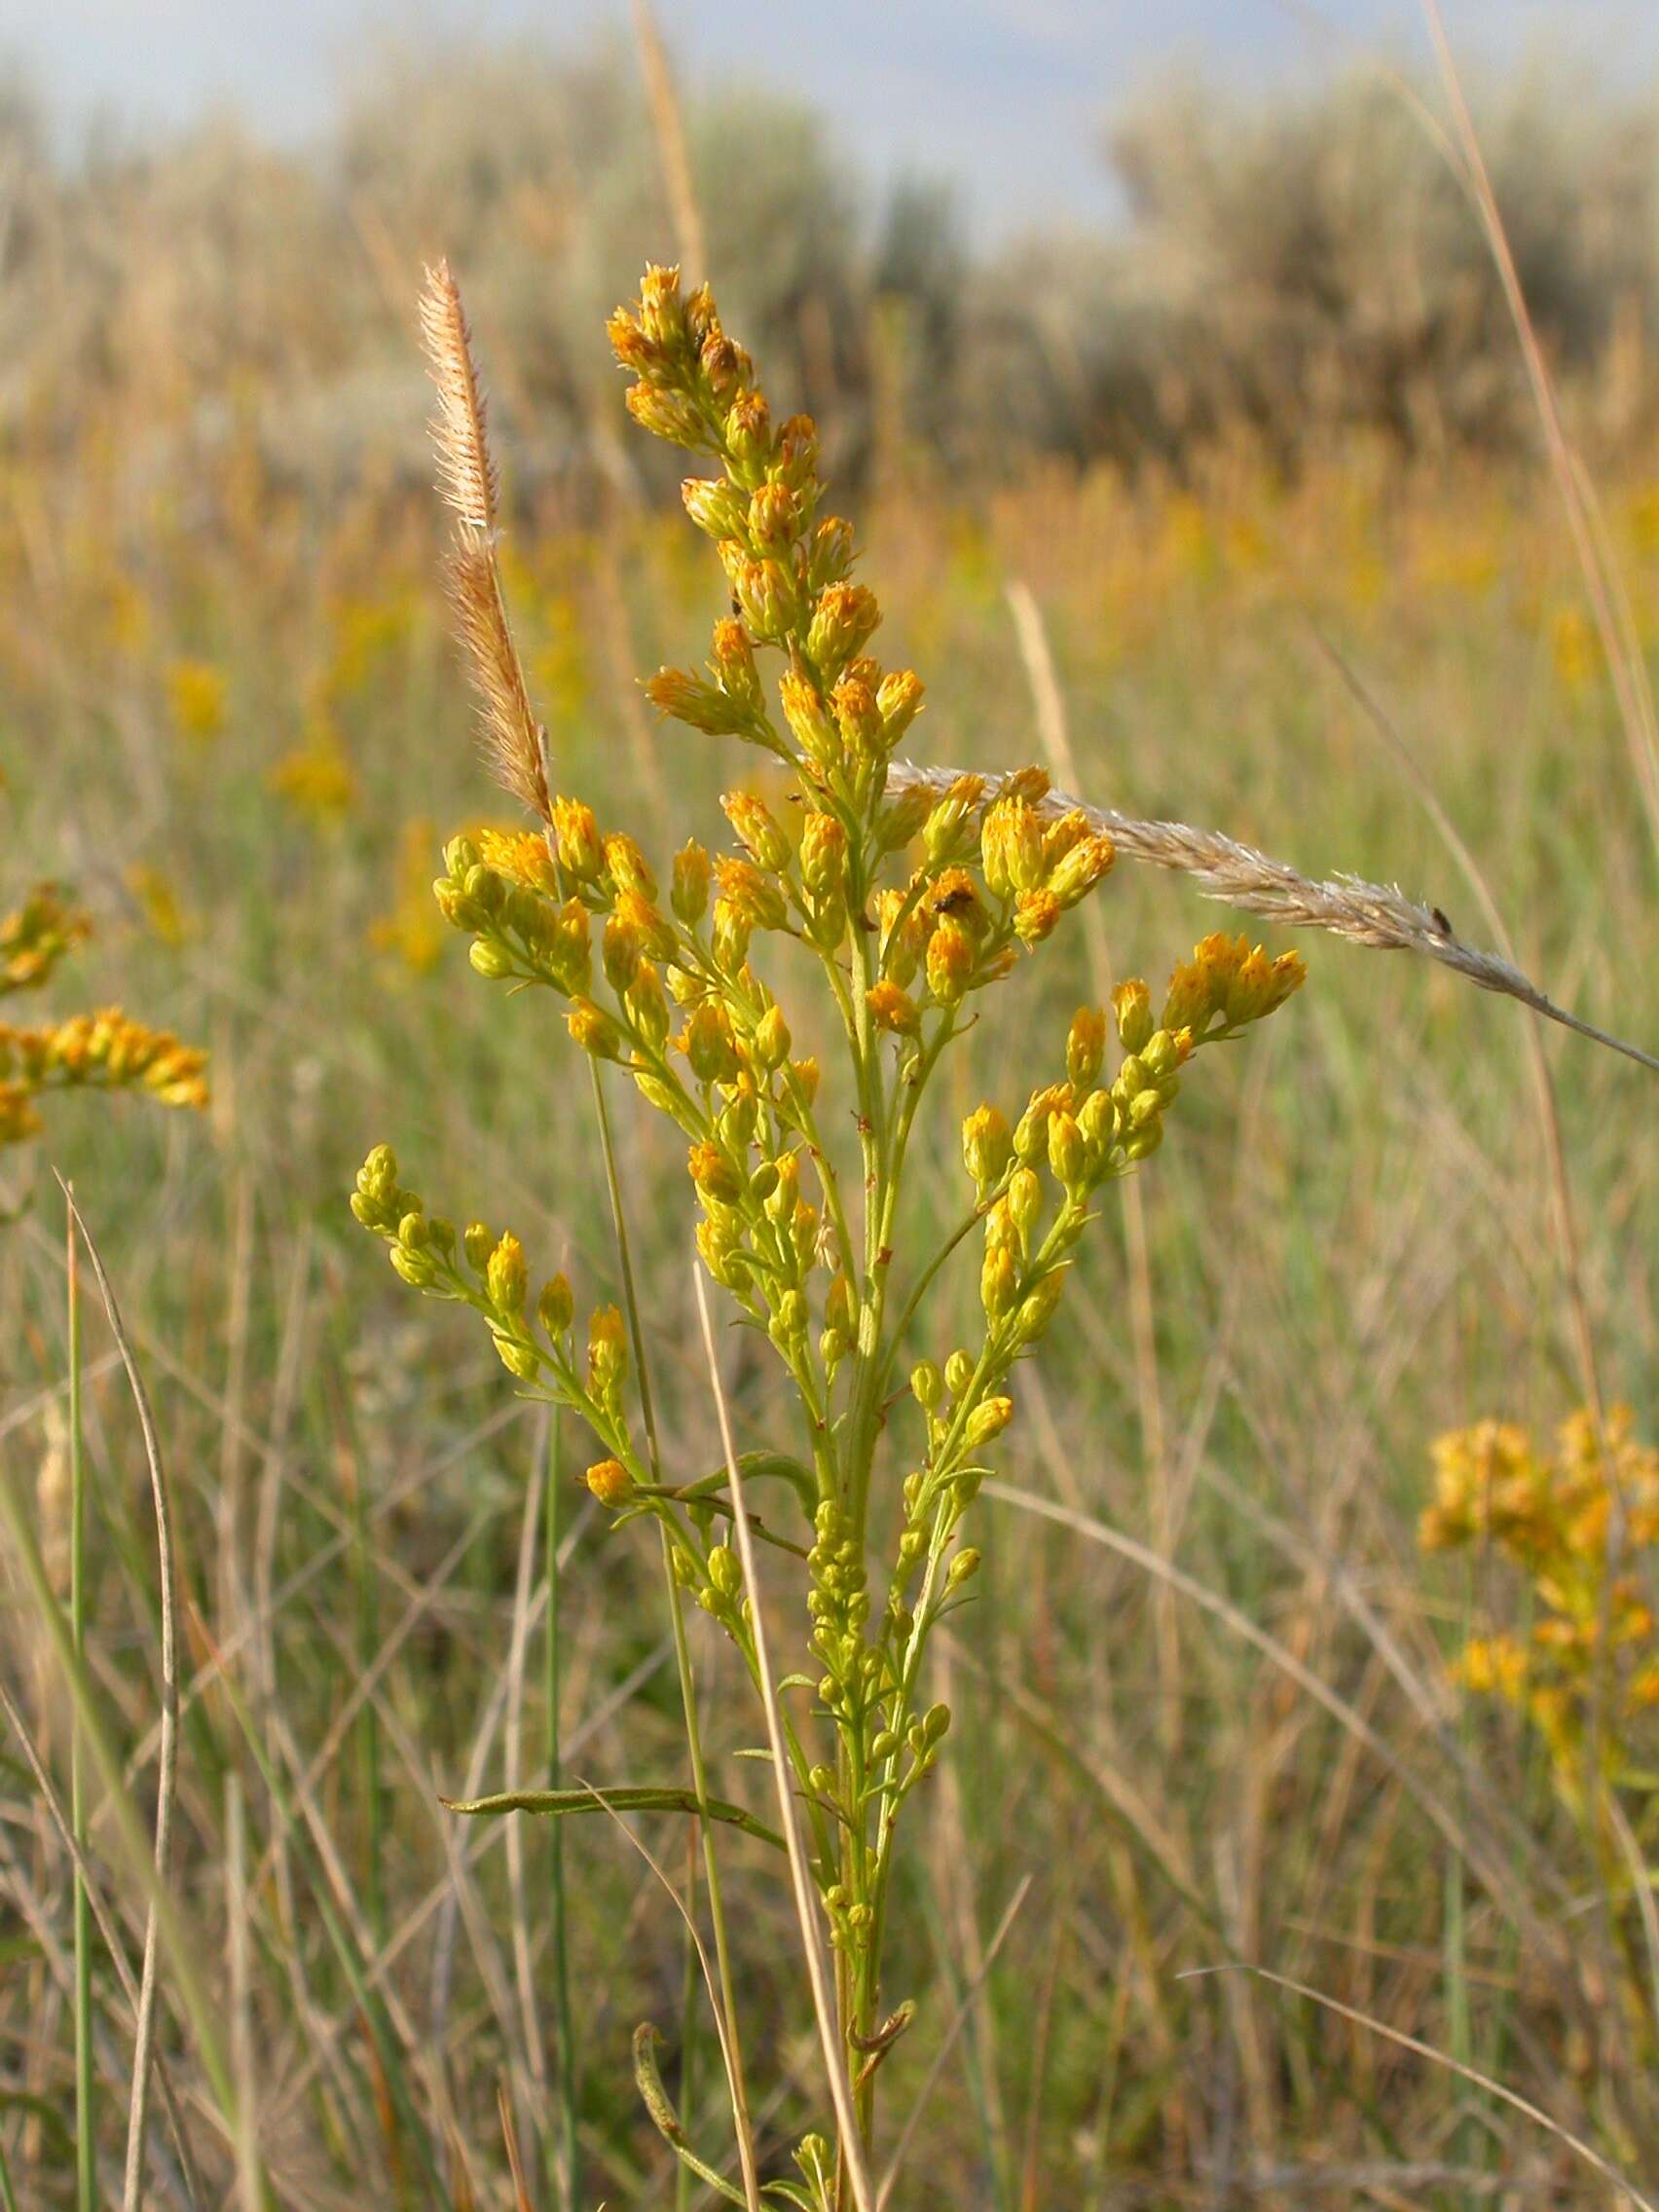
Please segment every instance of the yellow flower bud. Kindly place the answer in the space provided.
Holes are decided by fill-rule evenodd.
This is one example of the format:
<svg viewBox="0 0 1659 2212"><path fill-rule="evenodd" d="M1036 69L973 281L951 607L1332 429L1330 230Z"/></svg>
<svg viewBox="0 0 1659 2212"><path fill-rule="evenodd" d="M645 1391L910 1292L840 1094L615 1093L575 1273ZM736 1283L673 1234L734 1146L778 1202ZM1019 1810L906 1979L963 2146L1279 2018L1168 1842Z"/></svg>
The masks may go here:
<svg viewBox="0 0 1659 2212"><path fill-rule="evenodd" d="M786 720L806 756L822 768L829 769L839 761L842 750L840 740L821 693L805 673L793 667L780 678L779 690Z"/></svg>
<svg viewBox="0 0 1659 2212"><path fill-rule="evenodd" d="M712 665L720 688L740 711L745 722L758 719L764 711L764 696L752 645L740 620L726 616L715 624L712 640Z"/></svg>
<svg viewBox="0 0 1659 2212"><path fill-rule="evenodd" d="M1129 978L1114 988L1112 998L1120 1040L1125 1052L1138 1053L1154 1032L1154 1026L1149 986L1143 979Z"/></svg>
<svg viewBox="0 0 1659 2212"><path fill-rule="evenodd" d="M841 901L845 896L848 852L846 833L840 822L831 815L816 813L809 817L801 832L800 865L802 883L814 902L822 905Z"/></svg>
<svg viewBox="0 0 1659 2212"><path fill-rule="evenodd" d="M620 1059L624 1045L622 1034L613 1018L588 999L578 998L572 1004L567 1015L567 1025L573 1041L597 1059Z"/></svg>
<svg viewBox="0 0 1659 2212"><path fill-rule="evenodd" d="M742 560L734 564L730 572L733 595L744 618L758 640L779 642L793 624L796 608L796 597L793 572L777 560Z"/></svg>
<svg viewBox="0 0 1659 2212"><path fill-rule="evenodd" d="M952 916L946 915L938 922L928 942L926 958L926 971L929 987L936 1000L947 1009L959 1006L967 991L977 960L977 946L968 930Z"/></svg>
<svg viewBox="0 0 1659 2212"><path fill-rule="evenodd" d="M760 485L750 500L746 518L748 531L758 545L773 553L782 553L792 544L797 526L796 498L787 485L773 481ZM732 535L737 533L723 532L714 535Z"/></svg>
<svg viewBox="0 0 1659 2212"><path fill-rule="evenodd" d="M977 810L983 793L983 778L972 775L959 777L929 816L923 830L924 848L930 863L937 866L964 858L974 845Z"/></svg>
<svg viewBox="0 0 1659 2212"><path fill-rule="evenodd" d="M869 1012L877 1026L894 1034L913 1037L920 1032L920 1014L913 1002L898 984L890 980L882 980L866 993Z"/></svg>
<svg viewBox="0 0 1659 2212"><path fill-rule="evenodd" d="M942 1401L944 1388L943 1379L939 1369L933 1362L924 1360L913 1368L910 1379L911 1390L919 1406L928 1413L936 1411Z"/></svg>
<svg viewBox="0 0 1659 2212"><path fill-rule="evenodd" d="M539 1358L533 1347L501 1332L493 1332L493 1344L502 1363L519 1381L532 1382L537 1377Z"/></svg>
<svg viewBox="0 0 1659 2212"><path fill-rule="evenodd" d="M508 978L515 972L512 956L505 946L493 940L476 939L469 948L469 961L474 971L487 980L498 980Z"/></svg>
<svg viewBox="0 0 1659 2212"><path fill-rule="evenodd" d="M791 1062L790 1067L793 1080L807 1107L811 1107L817 1096L821 1079L821 1070L816 1057L808 1056Z"/></svg>
<svg viewBox="0 0 1659 2212"><path fill-rule="evenodd" d="M786 926L789 912L782 893L776 884L750 862L723 855L715 862L715 871L719 890L719 899L730 915L754 929L780 930Z"/></svg>
<svg viewBox="0 0 1659 2212"><path fill-rule="evenodd" d="M832 698L840 737L847 750L858 761L874 762L884 757L885 737L875 694L868 684L849 675L835 685Z"/></svg>
<svg viewBox="0 0 1659 2212"><path fill-rule="evenodd" d="M922 708L924 685L912 670L893 671L883 679L876 696L883 726L887 748L891 750L899 741Z"/></svg>
<svg viewBox="0 0 1659 2212"><path fill-rule="evenodd" d="M713 1203L733 1205L744 1196L745 1182L737 1167L718 1145L699 1143L691 1147L687 1161L687 1169L701 1197Z"/></svg>
<svg viewBox="0 0 1659 2212"><path fill-rule="evenodd" d="M648 903L654 903L657 896L657 886L652 872L636 841L624 831L607 833L603 841L604 866L616 892L633 892Z"/></svg>
<svg viewBox="0 0 1659 2212"><path fill-rule="evenodd" d="M1014 1306L1018 1286L1018 1269L1014 1254L1005 1246L999 1245L987 1252L982 1268L980 1286L981 1301L988 1319L994 1324L1004 1318Z"/></svg>
<svg viewBox="0 0 1659 2212"><path fill-rule="evenodd" d="M548 1338L556 1343L570 1330L573 1317L573 1299L570 1283L563 1272L559 1271L543 1285L537 1304L537 1318Z"/></svg>
<svg viewBox="0 0 1659 2212"><path fill-rule="evenodd" d="M590 1385L600 1396L612 1396L618 1390L627 1371L627 1356L623 1318L617 1307L608 1306L596 1309L590 1317L588 1370Z"/></svg>
<svg viewBox="0 0 1659 2212"><path fill-rule="evenodd" d="M641 1036L653 1051L660 1051L668 1037L671 1021L667 1001L657 972L647 964L642 962L626 994L625 1005Z"/></svg>
<svg viewBox="0 0 1659 2212"><path fill-rule="evenodd" d="M981 865L986 884L996 898L1005 900L1039 889L1046 871L1042 824L1034 808L1017 796L1000 798L987 810L981 825Z"/></svg>
<svg viewBox="0 0 1659 2212"><path fill-rule="evenodd" d="M789 839L762 800L748 792L734 792L721 794L720 803L738 835L760 867L775 874L785 866L790 857Z"/></svg>
<svg viewBox="0 0 1659 2212"><path fill-rule="evenodd" d="M989 1399L976 1409L969 1419L965 1434L968 1448L975 1451L999 1434L1008 1424L1013 1416L1014 1406L1012 1397L998 1396Z"/></svg>
<svg viewBox="0 0 1659 2212"><path fill-rule="evenodd" d="M688 927L694 927L703 917L708 905L712 870L709 854L692 838L674 856L671 902L675 914Z"/></svg>
<svg viewBox="0 0 1659 2212"><path fill-rule="evenodd" d="M585 883L597 878L604 865L604 851L593 811L582 801L555 796L553 803L554 832L561 866L577 883Z"/></svg>
<svg viewBox="0 0 1659 2212"><path fill-rule="evenodd" d="M587 1470L584 1479L589 1490L599 1502L612 1510L618 1510L628 1503L634 1493L633 1479L620 1462L613 1458L608 1458L591 1465Z"/></svg>
<svg viewBox="0 0 1659 2212"><path fill-rule="evenodd" d="M643 955L640 932L630 923L614 913L607 922L603 938L602 962L607 978L619 996L626 992L639 969Z"/></svg>
<svg viewBox="0 0 1659 2212"><path fill-rule="evenodd" d="M729 1015L718 1001L706 1000L693 1011L678 1043L698 1081L705 1084L729 1083L738 1073L739 1062Z"/></svg>
<svg viewBox="0 0 1659 2212"><path fill-rule="evenodd" d="M1066 852L1053 868L1047 887L1062 907L1068 907L1078 903L1110 869L1116 858L1115 848L1109 836L1099 833L1085 838Z"/></svg>
<svg viewBox="0 0 1659 2212"><path fill-rule="evenodd" d="M492 1303L498 1312L515 1317L523 1313L528 1284L527 1265L522 1246L516 1236L508 1233L502 1235L491 1254L486 1267L486 1288Z"/></svg>
<svg viewBox="0 0 1659 2212"><path fill-rule="evenodd" d="M1075 1014L1068 1033L1066 1058L1068 1080L1079 1092L1086 1091L1095 1083L1102 1065L1105 1041L1105 1016L1101 1010L1084 1007Z"/></svg>
<svg viewBox="0 0 1659 2212"><path fill-rule="evenodd" d="M756 1050L763 1067L769 1072L777 1070L788 1057L792 1040L785 1018L780 1009L774 1004L761 1018L756 1030Z"/></svg>
<svg viewBox="0 0 1659 2212"><path fill-rule="evenodd" d="M839 517L828 517L818 524L811 540L808 559L808 585L814 593L821 592L827 585L841 581L848 573L856 556L854 534L850 523Z"/></svg>
<svg viewBox="0 0 1659 2212"><path fill-rule="evenodd" d="M713 480L691 477L682 483L682 498L686 511L695 526L716 541L740 537L747 522L747 510L740 492L724 477Z"/></svg>
<svg viewBox="0 0 1659 2212"><path fill-rule="evenodd" d="M1059 900L1048 889L1019 893L1015 902L1014 929L1021 941L1033 945L1046 940L1057 925L1062 909Z"/></svg>
<svg viewBox="0 0 1659 2212"><path fill-rule="evenodd" d="M960 1399L971 1384L975 1371L975 1361L965 1348L959 1347L948 1356L944 1371L945 1383L953 1398Z"/></svg>
<svg viewBox="0 0 1659 2212"><path fill-rule="evenodd" d="M848 581L830 584L820 595L809 623L806 644L807 655L826 682L831 682L860 651L881 620L879 606L867 588Z"/></svg>
<svg viewBox="0 0 1659 2212"><path fill-rule="evenodd" d="M1036 1172L1028 1166L1018 1167L1011 1179L1005 1202L1009 1215L1017 1231L1022 1246L1028 1246L1031 1235L1040 1220L1043 1207L1042 1185Z"/></svg>
<svg viewBox="0 0 1659 2212"><path fill-rule="evenodd" d="M1078 1124L1071 1114L1061 1111L1052 1115L1049 1121L1048 1145L1051 1169L1055 1178L1068 1193L1076 1192L1083 1186L1087 1165L1087 1148Z"/></svg>
<svg viewBox="0 0 1659 2212"><path fill-rule="evenodd" d="M647 698L661 713L708 735L724 735L740 731L748 718L741 706L716 685L689 671L663 666L642 684Z"/></svg>
<svg viewBox="0 0 1659 2212"><path fill-rule="evenodd" d="M1013 1139L1005 1117L993 1105L981 1104L963 1124L963 1149L965 1163L980 1198L1001 1179L1013 1156Z"/></svg>

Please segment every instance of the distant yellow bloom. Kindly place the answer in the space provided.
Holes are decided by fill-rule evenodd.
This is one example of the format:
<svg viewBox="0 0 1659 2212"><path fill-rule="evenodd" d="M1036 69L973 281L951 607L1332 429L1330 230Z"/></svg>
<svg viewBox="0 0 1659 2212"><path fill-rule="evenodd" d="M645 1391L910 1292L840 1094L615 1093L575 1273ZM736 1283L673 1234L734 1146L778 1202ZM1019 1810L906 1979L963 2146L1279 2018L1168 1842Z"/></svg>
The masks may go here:
<svg viewBox="0 0 1659 2212"><path fill-rule="evenodd" d="M203 745L217 739L224 731L227 710L227 688L222 672L211 662L194 658L181 658L172 662L166 672L167 700L173 726L179 735Z"/></svg>
<svg viewBox="0 0 1659 2212"><path fill-rule="evenodd" d="M1553 666L1558 679L1567 689L1576 691L1586 687L1600 668L1600 644L1590 619L1581 608L1573 605L1559 608L1551 621L1549 635Z"/></svg>
<svg viewBox="0 0 1659 2212"><path fill-rule="evenodd" d="M198 932L198 920L179 900L174 884L165 871L145 864L134 864L127 872L127 883L150 930L163 943L177 948Z"/></svg>
<svg viewBox="0 0 1659 2212"><path fill-rule="evenodd" d="M323 825L337 820L350 810L356 797L356 781L332 723L319 717L303 742L282 756L270 769L267 780L270 790L316 824Z"/></svg>
<svg viewBox="0 0 1659 2212"><path fill-rule="evenodd" d="M432 895L431 883L438 845L434 824L420 816L406 823L401 832L395 869L395 895L391 906L370 924L368 939L373 949L395 957L416 975L425 974L437 965L444 948L446 934L442 915Z"/></svg>

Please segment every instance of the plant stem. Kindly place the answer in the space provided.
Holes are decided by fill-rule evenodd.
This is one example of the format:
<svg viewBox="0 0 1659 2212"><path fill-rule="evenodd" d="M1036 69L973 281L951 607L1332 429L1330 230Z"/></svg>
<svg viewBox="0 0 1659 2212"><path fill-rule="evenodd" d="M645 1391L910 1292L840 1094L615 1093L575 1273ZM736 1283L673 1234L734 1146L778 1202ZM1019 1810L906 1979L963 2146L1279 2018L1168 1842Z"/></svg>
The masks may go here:
<svg viewBox="0 0 1659 2212"><path fill-rule="evenodd" d="M549 1890L558 2037L559 2129L547 2135L548 2180L554 2202L569 2212L575 2212L577 2184L573 2016L571 1993L563 1822L549 1823ZM548 1740L547 1764L549 1789L562 1787L561 1703L562 1662L559 1555L561 1511L562 1433L557 1408L550 1411L544 1492L544 1544L548 1584L545 1649L545 1685Z"/></svg>
<svg viewBox="0 0 1659 2212"><path fill-rule="evenodd" d="M758 2184L743 2071L726 1925L712 1825L706 1819L700 1825L721 2005L724 2009L734 2123L746 2195L752 2212L759 2212ZM661 1482L661 1461L651 1391L612 1134L597 1062L590 1060L590 1078L617 1251L624 1311L627 1316L650 1467L654 1481ZM709 1799L694 1679L669 1532L659 1518L658 1525L661 1559L670 1608L674 1646L693 1786L700 1803Z"/></svg>
<svg viewBox="0 0 1659 2212"><path fill-rule="evenodd" d="M71 1643L77 1665L84 1664L86 1605L85 1577L85 1463L82 1427L82 1391L78 1244L70 1188L67 1211L67 1330L69 1451L70 1458L69 1600ZM76 2164L78 2212L96 2212L94 2091L90 1899L78 1865L75 1876L73 1915L75 2004ZM79 1861L86 1858L88 1827L80 1719L78 1710L71 1722L71 1829Z"/></svg>

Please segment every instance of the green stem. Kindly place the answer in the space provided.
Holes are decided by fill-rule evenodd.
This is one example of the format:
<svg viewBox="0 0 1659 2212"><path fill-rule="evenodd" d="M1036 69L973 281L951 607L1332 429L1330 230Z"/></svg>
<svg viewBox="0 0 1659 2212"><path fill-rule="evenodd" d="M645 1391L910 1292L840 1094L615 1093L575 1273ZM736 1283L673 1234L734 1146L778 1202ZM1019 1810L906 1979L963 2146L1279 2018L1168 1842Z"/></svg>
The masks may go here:
<svg viewBox="0 0 1659 2212"><path fill-rule="evenodd" d="M95 2212L96 2193L91 1900L77 1866L74 1889L73 1944L75 1993L74 2046L76 2111L77 2212ZM70 1189L67 1240L67 1332L69 1453L70 1456L69 1604L72 1646L77 1667L85 1666L85 1538L86 1502L77 1238ZM79 1859L84 1860L89 1840L81 1725L77 1710L71 1727L71 1830Z"/></svg>
<svg viewBox="0 0 1659 2212"><path fill-rule="evenodd" d="M652 1480L661 1483L661 1459L642 1325L611 1129L597 1062L589 1060L592 1091L616 1243L624 1308L628 1322ZM725 1917L711 1823L701 1824L704 1862L728 2052L733 2114L745 2191L753 2212L758 2212L759 2198L744 2076ZM658 1518L661 1560L669 1604L676 1660L693 1785L700 1803L709 1799L694 1679L669 1531Z"/></svg>
<svg viewBox="0 0 1659 2212"><path fill-rule="evenodd" d="M559 2127L547 2137L548 2182L554 2202L569 2212L575 2212L577 2185L576 2114L573 2013L569 1957L564 1828L561 1822L550 1823L548 1872L558 2041ZM562 1433L558 1409L550 1409L544 1496L544 1545L547 1578L547 1608L545 1641L545 1692L547 1712L547 1765L549 1789L562 1787L561 1699L562 1666L559 1553L561 1510Z"/></svg>

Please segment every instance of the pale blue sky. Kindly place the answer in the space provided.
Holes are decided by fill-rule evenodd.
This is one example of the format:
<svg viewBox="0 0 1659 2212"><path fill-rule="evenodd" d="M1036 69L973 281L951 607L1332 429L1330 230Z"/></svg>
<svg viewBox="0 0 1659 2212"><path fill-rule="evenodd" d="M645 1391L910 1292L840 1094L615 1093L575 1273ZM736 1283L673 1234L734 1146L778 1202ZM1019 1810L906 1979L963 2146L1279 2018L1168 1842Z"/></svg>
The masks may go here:
<svg viewBox="0 0 1659 2212"><path fill-rule="evenodd" d="M1418 0L657 0L674 50L697 79L727 72L768 80L820 103L863 166L878 178L905 168L946 175L958 184L976 231L993 237L1054 218L1109 220L1113 206L1096 153L1101 117L1173 61L1197 64L1225 86L1309 76L1357 52L1420 63L1427 54ZM146 129L231 104L272 135L299 138L324 123L343 73L382 32L418 47L462 30L575 44L605 22L626 22L624 0L50 0L48 7L0 11L0 52L18 59L72 132L101 109ZM1453 41L1472 65L1502 68L1537 49L1633 91L1659 76L1659 7L1651 0L1442 0Z"/></svg>

